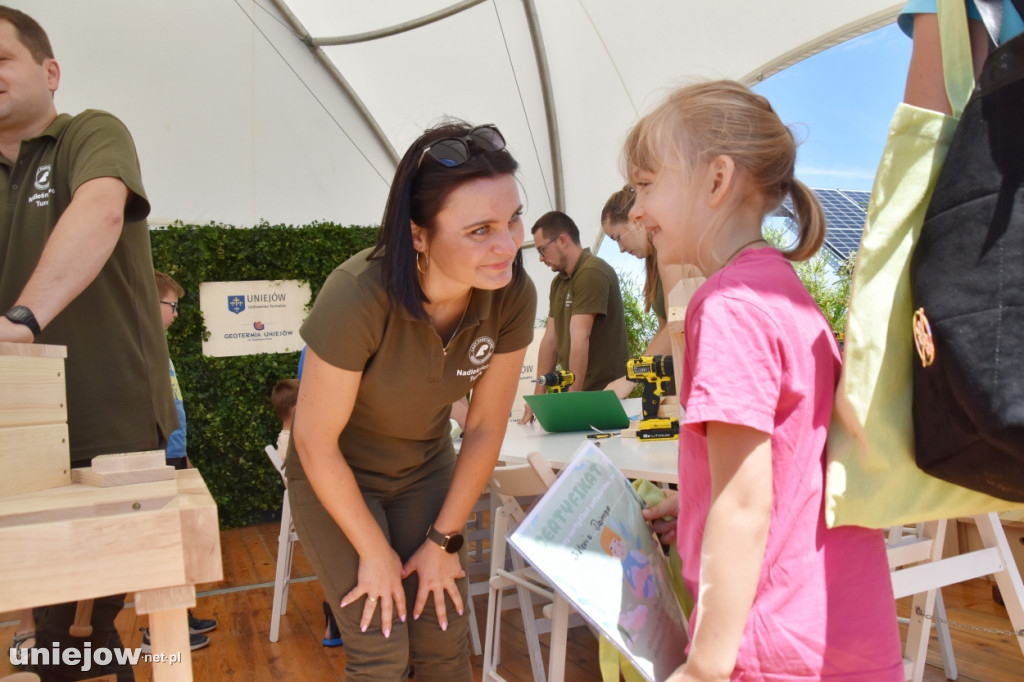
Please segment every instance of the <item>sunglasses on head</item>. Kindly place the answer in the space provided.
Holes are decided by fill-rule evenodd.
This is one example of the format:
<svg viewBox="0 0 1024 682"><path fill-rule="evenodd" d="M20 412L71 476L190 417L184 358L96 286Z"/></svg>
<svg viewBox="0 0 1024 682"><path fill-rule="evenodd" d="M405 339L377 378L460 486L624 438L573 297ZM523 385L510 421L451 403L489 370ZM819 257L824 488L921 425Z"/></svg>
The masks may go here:
<svg viewBox="0 0 1024 682"><path fill-rule="evenodd" d="M473 157L473 147L479 152L493 152L505 149L505 139L494 124L486 124L472 128L465 136L443 138L434 142L423 151L418 166L422 164L423 158L429 157L447 168L453 168L464 164Z"/></svg>

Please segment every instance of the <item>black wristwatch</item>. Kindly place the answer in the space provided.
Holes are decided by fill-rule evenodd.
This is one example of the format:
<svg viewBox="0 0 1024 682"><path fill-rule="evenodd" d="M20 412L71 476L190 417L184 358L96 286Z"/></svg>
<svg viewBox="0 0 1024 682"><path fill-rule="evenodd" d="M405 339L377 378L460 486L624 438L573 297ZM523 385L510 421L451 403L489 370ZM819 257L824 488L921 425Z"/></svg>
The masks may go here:
<svg viewBox="0 0 1024 682"><path fill-rule="evenodd" d="M457 553L464 543L464 536L458 532L446 535L442 534L431 525L428 529L426 537L444 549L447 553L452 554Z"/></svg>
<svg viewBox="0 0 1024 682"><path fill-rule="evenodd" d="M37 337L41 333L41 329L33 313L28 307L21 305L16 305L6 312L4 316L13 323L27 326L33 334L33 338Z"/></svg>

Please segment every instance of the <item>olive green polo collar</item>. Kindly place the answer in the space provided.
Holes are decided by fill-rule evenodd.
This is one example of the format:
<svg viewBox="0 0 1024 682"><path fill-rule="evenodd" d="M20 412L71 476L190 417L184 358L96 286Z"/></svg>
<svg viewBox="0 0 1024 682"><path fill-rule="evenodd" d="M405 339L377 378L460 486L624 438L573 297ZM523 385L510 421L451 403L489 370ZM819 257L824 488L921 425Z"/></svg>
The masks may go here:
<svg viewBox="0 0 1024 682"><path fill-rule="evenodd" d="M591 248L587 247L582 250L580 256L577 261L574 270L570 273L557 273L557 276L564 280L570 280L576 272L578 272L584 261L592 256Z"/></svg>
<svg viewBox="0 0 1024 682"><path fill-rule="evenodd" d="M51 123L38 137L45 137L47 136L56 138L71 121L74 118L69 114L65 113L63 114L59 114Z"/></svg>
<svg viewBox="0 0 1024 682"><path fill-rule="evenodd" d="M41 133L34 137L28 138L22 141L22 149L30 148L36 141L45 138L51 138L56 139L73 118L70 114L65 113L57 116ZM0 163L9 167L13 167L14 162L0 155ZM21 148L18 156L22 154Z"/></svg>

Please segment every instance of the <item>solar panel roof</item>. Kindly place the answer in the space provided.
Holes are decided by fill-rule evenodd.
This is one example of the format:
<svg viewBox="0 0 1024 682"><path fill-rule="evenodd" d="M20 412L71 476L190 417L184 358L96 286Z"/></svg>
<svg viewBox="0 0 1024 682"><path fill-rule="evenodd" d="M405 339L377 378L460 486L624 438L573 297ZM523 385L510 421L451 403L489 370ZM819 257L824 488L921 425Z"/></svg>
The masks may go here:
<svg viewBox="0 0 1024 682"><path fill-rule="evenodd" d="M838 262L844 261L858 249L865 222L870 192L861 190L817 189L812 189L821 204L826 218L826 234L824 246L831 256ZM775 214L793 219L795 215L791 200L788 196Z"/></svg>

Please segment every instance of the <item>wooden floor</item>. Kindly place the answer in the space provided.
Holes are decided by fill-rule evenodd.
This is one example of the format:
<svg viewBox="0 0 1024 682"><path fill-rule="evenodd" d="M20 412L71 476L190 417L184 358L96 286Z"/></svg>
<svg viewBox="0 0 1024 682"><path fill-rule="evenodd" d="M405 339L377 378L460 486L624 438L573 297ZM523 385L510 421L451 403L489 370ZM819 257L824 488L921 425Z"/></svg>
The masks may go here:
<svg viewBox="0 0 1024 682"><path fill-rule="evenodd" d="M320 645L324 624L319 587L298 543L296 547L288 612L282 619L279 643L271 643L268 638L277 545L277 523L222 532L221 536L225 579L220 584L200 586L196 615L218 619L220 627L211 633L211 646L192 654L195 682L303 680L344 680L345 648L328 649ZM1024 655L1009 631L1011 627L1005 608L992 601L991 583L981 579L943 589L949 620L968 629L954 626L951 632L961 682L1007 682L1024 680ZM501 673L511 682L525 682L532 678L517 611L506 611L503 627ZM566 680L570 682L600 680L596 640L585 627L570 629ZM137 616L133 608L126 608L118 618L118 627L127 647L139 647L146 616ZM933 635L925 681L945 680L936 642ZM17 614L0 613L0 640L5 648L13 633ZM486 594L474 602L481 627L486 611ZM135 677L140 682L151 681L150 666L139 665ZM0 658L0 677L15 671L6 656ZM899 615L908 616L909 598L898 602ZM475 677L479 681L482 656L473 657Z"/></svg>

